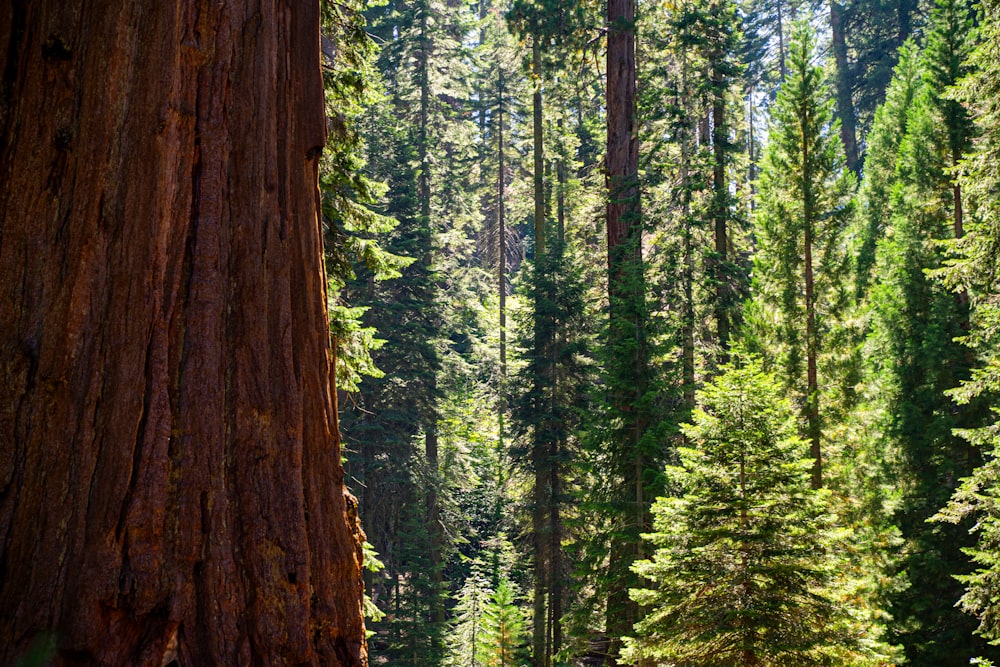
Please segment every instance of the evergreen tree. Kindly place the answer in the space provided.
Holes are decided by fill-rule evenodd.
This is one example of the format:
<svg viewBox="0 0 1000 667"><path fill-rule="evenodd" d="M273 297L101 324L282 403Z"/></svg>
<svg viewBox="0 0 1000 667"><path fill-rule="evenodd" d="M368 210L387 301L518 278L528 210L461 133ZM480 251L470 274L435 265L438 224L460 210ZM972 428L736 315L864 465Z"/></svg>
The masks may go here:
<svg viewBox="0 0 1000 667"><path fill-rule="evenodd" d="M779 91L760 183L760 207L755 222L758 243L753 282L759 296L755 324L771 342L785 387L794 392L800 404L814 459L813 482L818 488L822 483L821 425L819 363L826 316L837 308L843 300L841 235L846 221L854 179L844 167L842 149L832 119L832 107L820 67L813 64L816 43L807 23L797 24L789 50L789 75Z"/></svg>
<svg viewBox="0 0 1000 667"><path fill-rule="evenodd" d="M854 302L860 304L866 300L875 264L875 248L889 224L899 148L907 129L907 121L915 92L921 86L920 54L915 44L911 42L902 47L893 78L887 90L885 103L876 111L873 127L869 136L864 178L860 186L854 226L851 236L854 262L852 269L854 281Z"/></svg>
<svg viewBox="0 0 1000 667"><path fill-rule="evenodd" d="M943 95L956 82L962 68L948 64L972 33L965 4L941 0L934 9L920 66L922 79L906 112L905 133L899 144L890 190L888 228L877 246L876 278L871 291L871 332L865 347L869 365L868 392L878 415L871 446L882 453L887 478L892 479L899 495L891 517L904 539L895 571L908 585L888 591L888 610L893 618L888 637L901 644L908 660L917 665L959 665L984 652L984 645L971 636L975 624L954 607L962 591L952 575L968 573L971 564L961 549L969 544L968 527L927 523L977 462L975 452L952 431L977 425L982 418L982 406L971 404L957 409L943 393L969 376L969 352L954 340L963 334L968 321L968 306L961 294L951 294L927 274L943 266L942 240L963 235L962 196L948 173L969 137L968 120Z"/></svg>
<svg viewBox="0 0 1000 667"><path fill-rule="evenodd" d="M486 625L489 606L494 600L495 594L487 579L481 572L474 570L466 580L458 595L450 635L449 657L445 664L451 667L485 667L490 656L490 649L488 643L488 633L484 632Z"/></svg>
<svg viewBox="0 0 1000 667"><path fill-rule="evenodd" d="M1000 394L1000 301L997 278L1000 253L1000 208L995 193L999 183L995 168L1000 155L1000 78L995 65L1000 55L1000 4L991 0L984 3L982 42L969 59L972 74L962 81L956 97L971 109L979 135L968 158L962 165L959 180L972 205L966 235L951 244L959 256L941 272L948 285L970 295L973 308L970 331L964 342L976 353L977 366L962 386L952 392L953 399L961 405L988 399L993 414L989 423L978 428L960 431L960 435L982 450L987 459L956 491L946 508L935 519L961 524L973 517L977 542L967 549L978 569L960 578L966 590L961 600L962 609L979 619L978 633L995 644L1000 636L1000 591L997 554L1000 550L1000 506L997 499L1000 486L1000 464L997 457L1000 435L997 398Z"/></svg>
<svg viewBox="0 0 1000 667"><path fill-rule="evenodd" d="M361 515L370 540L385 560L385 571L369 577L373 599L391 614L374 626L373 651L393 661L436 666L444 658L449 559L464 523L453 498L456 486L463 485L465 465L453 465L449 458L467 453L446 431L444 402L454 404L480 377L462 358L476 349L476 341L483 333L476 303L487 288L486 276L473 265L478 190L470 177L478 155L464 40L473 18L469 7L426 0L372 6L369 10L372 32L384 42L378 62L387 90L387 102L370 112L367 136L370 172L388 184L381 210L400 221L398 227L378 238L388 252L413 259L396 281L377 281L369 269L358 267L358 280L345 287L344 296L354 307L367 308L362 320L387 342L372 355L375 366L392 371L389 377L364 379L344 414L345 438L357 451L349 459L349 471L357 482Z"/></svg>
<svg viewBox="0 0 1000 667"><path fill-rule="evenodd" d="M526 664L525 657L525 621L522 611L518 608L516 600L516 591L513 585L508 579L504 578L499 583L490 601L485 608L483 619L483 628L482 649L484 653L483 667L522 667Z"/></svg>
<svg viewBox="0 0 1000 667"><path fill-rule="evenodd" d="M529 406L521 425L530 426L531 445L528 456L520 458L533 475L531 506L531 531L534 562L532 633L532 660L534 667L548 667L562 646L563 585L562 510L568 424L559 417L566 412L566 388L561 388L567 359L564 351L573 345L574 329L570 321L585 311L565 311L566 303L556 291L570 273L566 262L564 185L568 159L563 151L557 155L559 179L556 229L551 227L551 164L546 157L546 131L543 92L548 96L558 55L571 53L580 36L578 31L585 13L585 4L527 0L519 0L511 4L507 19L515 33L531 42L530 78L533 84L532 105L532 184L534 261L531 267L531 294L534 311L533 342L528 368L531 384L525 398Z"/></svg>
<svg viewBox="0 0 1000 667"><path fill-rule="evenodd" d="M923 18L923 4L918 0L842 0L842 18L847 50L846 80L851 94L861 148L866 144L868 131L873 127L874 115L883 102L895 68L899 60L899 52L905 42L918 34Z"/></svg>
<svg viewBox="0 0 1000 667"><path fill-rule="evenodd" d="M856 664L861 657L857 629L851 626L848 606L832 596L830 585L837 565L835 533L825 509L829 492L811 488L809 444L796 434L796 417L782 387L753 359L742 359L699 392L693 423L684 428L690 446L679 448L680 465L668 468L671 487L678 490L677 496L659 498L654 505L654 532L645 536L657 548L651 559L638 562L633 568L652 585L631 591L633 598L650 611L636 626L636 637L628 639L627 660L650 659L693 667L823 665Z"/></svg>

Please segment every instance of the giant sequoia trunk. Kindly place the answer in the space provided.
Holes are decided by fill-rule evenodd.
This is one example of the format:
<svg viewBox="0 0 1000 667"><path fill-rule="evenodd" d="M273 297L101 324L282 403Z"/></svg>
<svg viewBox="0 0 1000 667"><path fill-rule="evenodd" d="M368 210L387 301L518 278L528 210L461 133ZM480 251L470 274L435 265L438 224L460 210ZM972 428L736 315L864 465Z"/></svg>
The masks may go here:
<svg viewBox="0 0 1000 667"><path fill-rule="evenodd" d="M608 41L607 56L607 137L606 176L608 192L606 215L608 252L609 342L607 378L611 404L618 424L612 455L617 470L612 473L621 485L619 500L626 511L624 521L613 540L609 565L610 592L606 613L606 631L611 640L607 664L616 665L621 638L631 633L633 624L639 617L637 605L629 599L628 590L638 586L638 579L628 568L633 561L644 556L642 533L651 530L649 507L651 497L646 483L656 475L651 471L659 465L643 449L643 438L648 422L642 402L648 387L648 355L646 337L645 281L643 270L636 109L635 0L609 0L607 6Z"/></svg>
<svg viewBox="0 0 1000 667"><path fill-rule="evenodd" d="M55 664L150 665L268 664L366 665L358 529L351 499L344 496L329 345L318 207L317 161L326 136L319 62L318 3L80 0L0 2L0 465L0 664L9 664L42 634L56 639Z"/></svg>

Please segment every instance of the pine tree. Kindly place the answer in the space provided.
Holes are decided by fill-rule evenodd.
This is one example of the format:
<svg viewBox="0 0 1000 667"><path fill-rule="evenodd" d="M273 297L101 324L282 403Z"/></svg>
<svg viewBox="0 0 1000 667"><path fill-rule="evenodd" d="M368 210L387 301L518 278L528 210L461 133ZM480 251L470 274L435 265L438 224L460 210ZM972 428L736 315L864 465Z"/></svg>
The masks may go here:
<svg viewBox="0 0 1000 667"><path fill-rule="evenodd" d="M962 81L956 97L971 109L978 134L971 153L962 165L959 180L971 204L966 234L951 243L958 257L941 272L947 285L970 295L972 307L971 329L964 342L976 353L976 367L961 387L950 393L960 406L988 398L993 415L985 426L961 431L960 435L982 450L986 459L956 491L946 507L934 518L959 524L974 518L977 542L967 550L978 569L959 578L966 588L960 606L979 620L977 633L995 643L1000 636L1000 591L997 554L1000 549L1000 493L1000 461L997 457L1000 434L997 397L1000 393L1000 301L997 278L1000 253L1000 210L995 194L998 184L995 166L1000 155L1000 81L995 63L1000 56L1000 4L992 0L984 3L982 42L968 60L973 73Z"/></svg>
<svg viewBox="0 0 1000 667"><path fill-rule="evenodd" d="M832 596L830 585L837 565L835 533L825 509L829 492L811 488L809 444L796 434L796 416L774 377L763 372L759 360L742 358L699 392L693 423L683 428L690 446L679 448L680 465L668 468L669 484L679 495L659 498L654 505L654 532L645 536L656 549L651 559L638 562L633 568L652 585L631 591L634 600L650 611L636 626L636 637L628 639L625 657L631 661L645 657L689 667L824 665L854 665L860 657L857 629L851 627L848 606Z"/></svg>
<svg viewBox="0 0 1000 667"><path fill-rule="evenodd" d="M953 576L970 572L970 561L961 549L969 544L968 527L927 523L977 462L976 452L952 432L980 424L983 406L974 404L957 408L943 393L969 376L970 354L955 339L963 334L968 321L968 305L962 294L953 294L927 276L944 262L942 240L963 236L963 208L961 190L948 173L969 140L968 118L945 97L945 90L956 83L961 71L956 54L973 35L964 3L941 0L933 11L926 44L920 63L922 81L906 111L905 134L899 144L889 201L889 226L877 246L876 278L871 291L871 332L866 343L869 362L868 390L877 411L872 447L884 453L886 477L893 480L899 495L892 517L904 540L896 570L908 586L889 591L890 639L901 644L908 660L916 664L959 665L984 652L985 646L971 635L975 624L954 607L962 591Z"/></svg>
<svg viewBox="0 0 1000 667"><path fill-rule="evenodd" d="M486 577L475 569L466 580L458 595L450 635L449 657L444 664L450 667L485 667L490 656L490 649L488 645L487 620L488 611L495 598L495 594Z"/></svg>
<svg viewBox="0 0 1000 667"><path fill-rule="evenodd" d="M816 43L806 22L797 24L789 49L789 74L778 94L769 142L760 180L760 207L755 222L758 244L754 274L759 303L755 316L771 342L776 343L774 351L785 386L796 394L805 422L805 435L810 442L814 459L813 484L822 485L821 418L819 382L819 363L826 315L838 307L843 298L840 276L842 271L841 235L847 219L854 178L844 167L842 149L832 119L832 106L820 67L813 64Z"/></svg>
<svg viewBox="0 0 1000 667"><path fill-rule="evenodd" d="M875 248L888 226L892 210L892 191L896 177L896 166L900 145L906 133L908 113L916 91L921 86L921 72L919 62L919 49L911 42L901 48L894 76L888 87L885 102L876 112L873 127L868 139L868 148L865 163L865 174L860 186L854 226L851 236L855 264L852 270L855 285L853 299L858 304L865 302L875 264Z"/></svg>
<svg viewBox="0 0 1000 667"><path fill-rule="evenodd" d="M516 602L516 591L512 583L504 577L499 583L490 602L485 606L482 645L485 656L482 664L486 667L522 667L525 663L525 619Z"/></svg>

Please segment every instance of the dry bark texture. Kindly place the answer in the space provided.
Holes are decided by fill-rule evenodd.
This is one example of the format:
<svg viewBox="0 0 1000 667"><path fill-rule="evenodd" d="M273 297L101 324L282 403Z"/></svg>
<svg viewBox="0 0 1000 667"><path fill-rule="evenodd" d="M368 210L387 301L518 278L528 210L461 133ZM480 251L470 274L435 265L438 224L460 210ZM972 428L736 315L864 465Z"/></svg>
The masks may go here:
<svg viewBox="0 0 1000 667"><path fill-rule="evenodd" d="M318 208L317 159L326 138L319 57L318 3L266 0L139 2L132 0L0 1L0 595L0 664L10 664L43 629L56 632L59 664L144 665L366 665L360 569L360 533L352 501L344 492L331 371Z"/></svg>

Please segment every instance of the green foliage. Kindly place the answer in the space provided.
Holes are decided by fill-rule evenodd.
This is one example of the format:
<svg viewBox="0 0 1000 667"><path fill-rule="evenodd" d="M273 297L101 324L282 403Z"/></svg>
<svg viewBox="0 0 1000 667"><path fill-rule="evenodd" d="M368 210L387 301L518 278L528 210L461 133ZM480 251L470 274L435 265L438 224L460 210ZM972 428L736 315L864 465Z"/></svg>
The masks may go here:
<svg viewBox="0 0 1000 667"><path fill-rule="evenodd" d="M971 562L961 549L969 545L968 527L927 523L977 462L977 455L952 431L981 424L984 414L982 403L956 407L943 393L968 377L972 357L957 341L970 321L965 297L950 292L929 277L945 262L944 241L962 233L963 217L960 194L949 173L967 145L971 134L965 111L947 99L946 90L957 82L972 32L965 3L940 0L932 13L925 46L916 69L919 79L901 61L899 90L912 89L907 106L894 109L897 119L886 124L896 151L888 150L868 176L887 202L885 232L876 247L875 277L870 291L869 332L864 348L868 363L865 393L874 415L869 447L881 457L883 479L892 480L897 496L887 509L903 540L892 573L900 580L886 589L887 610L892 617L888 638L901 644L908 660L915 664L960 665L977 654L996 657L971 635L974 625L953 606L962 593L953 575L968 574Z"/></svg>
<svg viewBox="0 0 1000 667"><path fill-rule="evenodd" d="M12 667L42 667L52 664L52 661L57 657L58 651L57 639L54 633L50 632L43 632L36 636L22 655L16 658Z"/></svg>
<svg viewBox="0 0 1000 667"><path fill-rule="evenodd" d="M875 263L875 247L888 226L892 211L892 190L896 177L896 166L900 145L906 132L908 117L915 93L922 85L919 63L919 49L910 41L901 48L894 76L888 86L885 103L876 111L872 131L868 138L868 148L865 163L865 175L859 190L856 223L851 239L853 244L855 290L854 299L860 303L866 297Z"/></svg>
<svg viewBox="0 0 1000 667"><path fill-rule="evenodd" d="M526 625L523 613L517 605L516 590L512 583L504 577L499 583L491 599L484 609L482 633L482 648L484 655L482 664L486 667L521 667L526 664L525 656L526 650Z"/></svg>
<svg viewBox="0 0 1000 667"><path fill-rule="evenodd" d="M750 336L763 336L768 342L760 347L775 357L783 382L805 402L804 366L807 354L804 258L806 238L810 239L815 284L814 303L819 340L825 327L824 320L844 305L844 260L841 243L842 233L850 213L854 179L844 166L843 152L833 119L832 100L820 67L814 64L816 41L806 23L798 23L789 48L789 75L778 93L768 145L759 182L760 204L755 222L758 247L754 262L754 287L760 304L753 311L756 321L751 324Z"/></svg>
<svg viewBox="0 0 1000 667"><path fill-rule="evenodd" d="M689 666L764 665L847 665L861 662L861 630L851 623L848 601L834 599L831 587L837 568L837 535L826 512L829 492L811 489L807 443L797 436L794 412L774 378L762 371L759 360L744 358L738 366L724 367L721 375L699 392L693 423L683 428L690 445L679 449L680 464L667 469L671 487L678 495L659 498L653 508L655 532L645 536L657 548L651 560L638 561L633 568L650 586L631 591L633 599L650 611L636 626L637 637L628 639L625 655L629 660L648 658Z"/></svg>
<svg viewBox="0 0 1000 667"><path fill-rule="evenodd" d="M494 592L487 577L477 567L469 576L458 593L450 635L450 644L449 655L445 664L451 667L484 667L490 652L484 631L487 609L494 599Z"/></svg>
<svg viewBox="0 0 1000 667"><path fill-rule="evenodd" d="M378 558L378 554L372 545L366 540L363 544L364 568L370 572L378 572L384 569L385 565ZM385 614L372 600L369 594L366 591L363 601L363 612L366 619L372 622L377 622L385 619ZM375 632L368 630L367 632L369 637Z"/></svg>
<svg viewBox="0 0 1000 667"><path fill-rule="evenodd" d="M320 163L320 183L322 195L322 212L327 253L328 291L331 331L338 343L337 387L354 392L362 375L380 376L370 354L383 343L376 338L374 329L360 324L365 308L353 308L342 303L342 288L356 276L351 261L361 262L378 280L399 277L399 270L413 260L386 251L373 238L394 229L397 221L372 210L386 190L385 186L369 177L364 170L364 140L359 130L361 116L368 107L379 102L377 74L374 69L375 45L365 31L362 2L353 0L345 3L324 3L322 17L326 50L323 73L326 109L330 131L327 144Z"/></svg>
<svg viewBox="0 0 1000 667"><path fill-rule="evenodd" d="M1000 3L984 2L983 41L969 59L974 72L963 81L953 96L972 110L979 136L971 153L961 167L959 181L972 201L972 214L966 236L951 243L957 255L941 273L948 285L967 290L973 305L970 330L964 341L975 355L977 364L968 378L950 394L959 405L988 400L992 414L987 423L977 428L959 430L958 434L983 452L986 461L965 478L945 508L935 516L935 520L963 523L973 520L977 541L965 550L975 563L976 571L958 578L966 587L960 602L962 608L979 620L977 632L995 644L1000 642L1000 552L1000 462L997 458L1000 430L998 400L1000 393L1000 300L996 278L998 249L1000 245L1000 204L995 195L1000 179L996 170L1000 153L1000 103L996 94L1000 87L996 66L1000 51Z"/></svg>
<svg viewBox="0 0 1000 667"><path fill-rule="evenodd" d="M903 45L919 30L922 20L922 3L917 0L843 0L843 20L849 49L853 52L850 81L860 130L864 131L871 127L874 133L873 118L887 96L886 92L902 54Z"/></svg>

